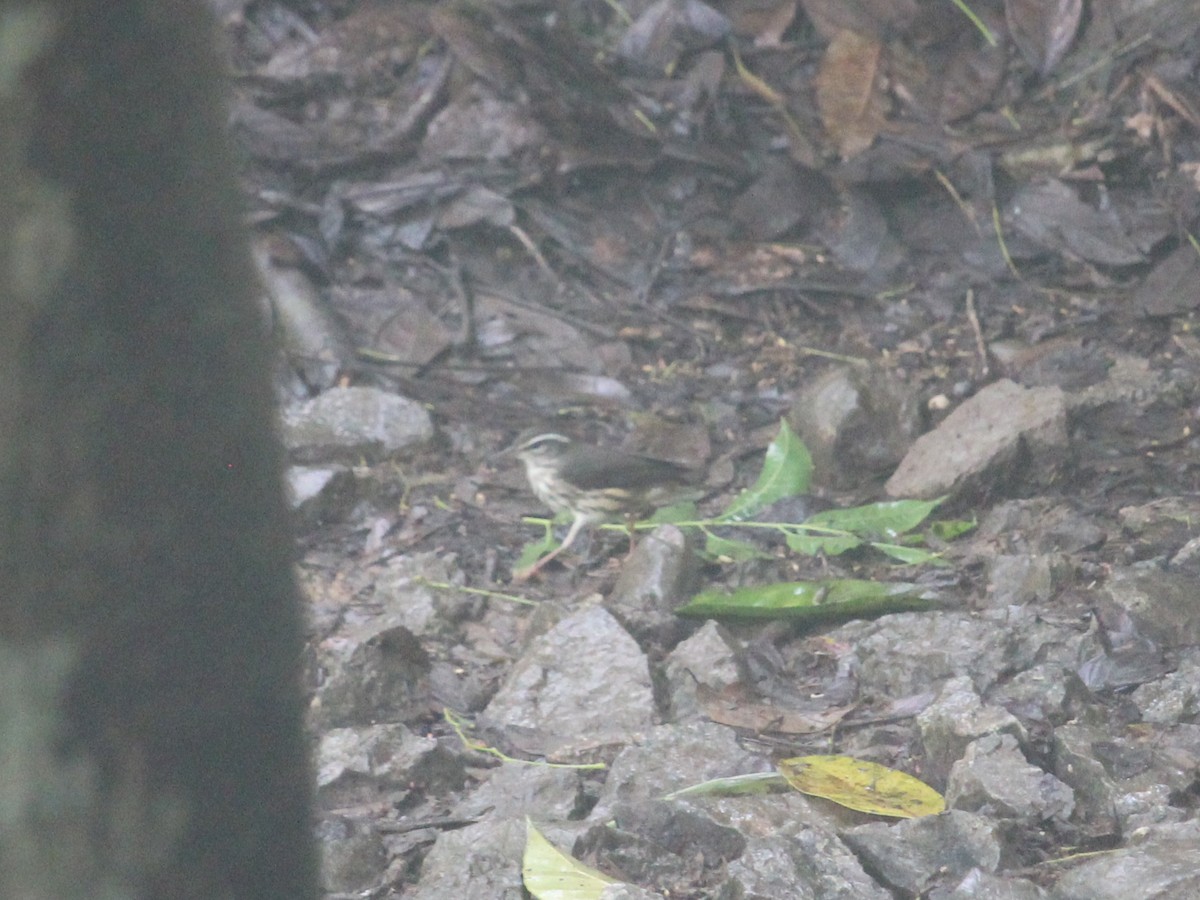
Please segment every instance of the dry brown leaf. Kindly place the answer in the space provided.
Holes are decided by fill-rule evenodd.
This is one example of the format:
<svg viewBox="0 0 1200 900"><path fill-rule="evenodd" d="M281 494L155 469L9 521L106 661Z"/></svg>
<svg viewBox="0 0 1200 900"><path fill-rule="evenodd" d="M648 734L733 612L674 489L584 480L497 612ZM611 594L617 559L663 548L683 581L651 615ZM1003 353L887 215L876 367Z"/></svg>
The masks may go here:
<svg viewBox="0 0 1200 900"><path fill-rule="evenodd" d="M843 159L852 158L867 149L886 123L889 103L881 88L881 74L884 67L884 45L879 40L849 31L841 31L830 41L816 78L817 102L825 128L836 143Z"/></svg>
<svg viewBox="0 0 1200 900"><path fill-rule="evenodd" d="M774 47L779 45L783 34L795 18L798 0L732 0L723 7L733 24L733 28L736 34L753 36L755 47Z"/></svg>
<svg viewBox="0 0 1200 900"><path fill-rule="evenodd" d="M902 35L908 33L920 16L922 1L928 5L927 0L801 0L801 4L806 15L819 35L832 40L840 30L849 30L860 34L878 37Z"/></svg>
<svg viewBox="0 0 1200 900"><path fill-rule="evenodd" d="M745 696L745 691L737 685L718 692L705 684L697 684L697 695L705 715L714 722L758 733L768 732L783 734L809 734L823 731L837 724L853 707L831 707L806 713L757 702Z"/></svg>

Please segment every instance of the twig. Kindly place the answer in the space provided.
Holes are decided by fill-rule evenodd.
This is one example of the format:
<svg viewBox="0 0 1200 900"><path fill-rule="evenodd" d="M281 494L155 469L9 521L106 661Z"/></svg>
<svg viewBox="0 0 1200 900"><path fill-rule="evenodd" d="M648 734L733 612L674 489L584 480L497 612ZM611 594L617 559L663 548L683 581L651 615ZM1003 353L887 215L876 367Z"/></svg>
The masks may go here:
<svg viewBox="0 0 1200 900"><path fill-rule="evenodd" d="M977 233L981 232L974 209L966 202L955 186L943 172L935 168L932 172L938 181L949 194L954 202Z"/></svg>
<svg viewBox="0 0 1200 900"><path fill-rule="evenodd" d="M479 588L457 585L447 582L437 581L421 576L416 576L412 582L440 590L453 591L482 596L493 599L499 599L519 604L534 606L539 605L538 601L531 600L527 598L503 592Z"/></svg>
<svg viewBox="0 0 1200 900"><path fill-rule="evenodd" d="M816 356L850 364L857 366L864 367L869 365L868 361L860 357L855 357L822 350L815 348L802 346L794 348L799 355L804 356Z"/></svg>
<svg viewBox="0 0 1200 900"><path fill-rule="evenodd" d="M548 263L538 247L526 232L518 224L509 224L508 229L534 259L541 268L558 283L558 276Z"/></svg>
<svg viewBox="0 0 1200 900"><path fill-rule="evenodd" d="M974 334L980 369L979 378L986 378L989 372L988 352L986 343L977 313L973 288L968 288L966 295L966 314Z"/></svg>
<svg viewBox="0 0 1200 900"><path fill-rule="evenodd" d="M1017 268L1008 250L1003 234L999 208L993 203L992 210L992 215L994 231L996 235L1002 256L1007 266L1012 273L1018 280L1022 280L1021 274Z"/></svg>

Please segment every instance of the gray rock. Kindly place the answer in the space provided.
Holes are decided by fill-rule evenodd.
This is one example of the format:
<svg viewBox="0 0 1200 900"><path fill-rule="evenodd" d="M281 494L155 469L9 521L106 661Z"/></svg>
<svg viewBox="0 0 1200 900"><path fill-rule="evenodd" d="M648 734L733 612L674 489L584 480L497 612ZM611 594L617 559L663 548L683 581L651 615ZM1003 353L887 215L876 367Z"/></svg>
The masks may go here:
<svg viewBox="0 0 1200 900"><path fill-rule="evenodd" d="M768 836L752 840L739 858L726 867L728 878L719 897L736 897L740 900L776 900L783 897L796 900L889 900L894 896L866 875L858 861L837 838L824 835L816 838L815 829L808 829L810 841Z"/></svg>
<svg viewBox="0 0 1200 900"><path fill-rule="evenodd" d="M726 867L727 880L718 896L749 900L776 900L780 898L810 898L814 900L887 900L893 895L877 883L865 872L858 859L836 834L836 823L841 812L831 805L796 794L787 794L765 798L725 798L713 804L713 814L738 823L747 836L746 847L740 856Z"/></svg>
<svg viewBox="0 0 1200 900"><path fill-rule="evenodd" d="M1102 763L1120 793L1139 792L1156 785L1165 785L1178 797L1194 790L1197 765L1196 761L1200 759L1200 724L1181 723L1170 728L1157 727L1145 731L1154 735L1151 741L1145 735L1126 727L1110 729L1110 738L1106 741L1094 741L1091 750L1094 758Z"/></svg>
<svg viewBox="0 0 1200 900"><path fill-rule="evenodd" d="M1124 406L1134 410L1144 410L1157 404L1177 406L1181 403L1186 382L1151 365L1150 361L1143 356L1124 353L1113 353L1107 379L1067 395L1067 401L1071 414L1076 415L1111 405Z"/></svg>
<svg viewBox="0 0 1200 900"><path fill-rule="evenodd" d="M662 900L664 895L637 886L624 883L619 883L605 886L599 896L599 900Z"/></svg>
<svg viewBox="0 0 1200 900"><path fill-rule="evenodd" d="M680 644L669 654L665 662L665 670L669 700L669 720L677 722L705 718L698 694L700 686L719 692L735 684L744 683L747 679L741 648L724 627L713 621L708 621L697 633Z"/></svg>
<svg viewBox="0 0 1200 900"><path fill-rule="evenodd" d="M385 617L377 617L342 629L336 637L320 643L318 665L325 675L310 712L312 726L321 729L403 721L418 717L423 709L420 683L428 671L428 659L416 638L409 630Z"/></svg>
<svg viewBox="0 0 1200 900"><path fill-rule="evenodd" d="M1196 688L1200 683L1200 652L1195 648L1190 648L1181 654L1175 671L1134 690L1130 697L1140 712L1142 721L1164 725L1173 725L1182 721L1194 721L1200 710L1200 697Z"/></svg>
<svg viewBox="0 0 1200 900"><path fill-rule="evenodd" d="M1136 539L1136 544L1149 548L1156 556L1165 548L1179 548L1194 537L1195 522L1200 522L1200 497L1163 497L1142 505L1124 507L1117 511L1121 524L1128 536ZM1146 556L1144 552L1135 555L1139 557Z"/></svg>
<svg viewBox="0 0 1200 900"><path fill-rule="evenodd" d="M357 500L356 480L349 468L342 466L324 466L320 467L290 466L286 473L286 485L291 503L304 528L315 528L325 523L343 520Z"/></svg>
<svg viewBox="0 0 1200 900"><path fill-rule="evenodd" d="M829 639L853 647L860 663L858 676L862 693L898 699L935 688L943 681L961 675L969 676L977 691L985 692L1007 672L1025 669L1035 661L1043 645L1060 639L1067 628L1038 620L1035 616L1018 611L996 610L979 615L957 611L944 611L892 614L869 622L855 621L829 631Z"/></svg>
<svg viewBox="0 0 1200 900"><path fill-rule="evenodd" d="M891 896L865 873L858 860L837 836L836 827L862 820L862 815L791 791L757 796L697 796L618 802L611 826L597 825L583 841L607 866L640 883L664 886L700 879L707 873L723 871L724 881L709 896L741 900L787 898L819 898L823 900L884 900Z"/></svg>
<svg viewBox="0 0 1200 900"><path fill-rule="evenodd" d="M526 840L526 825L523 819L507 819L496 816L458 830L442 832L423 862L419 883L404 895L418 900L456 900L470 898L487 898L491 900L524 900L527 896L523 886L521 866Z"/></svg>
<svg viewBox="0 0 1200 900"><path fill-rule="evenodd" d="M1188 811L1178 806L1172 805L1172 789L1166 784L1150 784L1143 789L1127 792L1117 797L1114 806L1116 816L1120 824L1120 834L1131 834L1141 829L1153 826L1185 821L1189 815Z"/></svg>
<svg viewBox="0 0 1200 900"><path fill-rule="evenodd" d="M746 836L741 823L713 815L704 803L693 804L683 800L638 799L634 801L618 803L614 808L613 823L617 829L640 837L652 847L655 854L666 852L681 858L700 857L705 869L712 869L739 857L746 847Z"/></svg>
<svg viewBox="0 0 1200 900"><path fill-rule="evenodd" d="M1118 809L1123 790L1104 762L1098 756L1100 749L1104 748L1104 756L1110 759L1118 757L1119 738L1115 740L1109 728L1077 720L1055 728L1052 746L1055 775L1072 787L1075 793L1075 822L1087 837L1094 840L1114 838L1125 831ZM1132 802L1127 805L1127 816L1145 816L1145 804ZM1123 789L1135 793L1139 791L1138 785Z"/></svg>
<svg viewBox="0 0 1200 900"><path fill-rule="evenodd" d="M858 857L864 867L892 889L914 895L925 893L938 879L949 878L958 879L974 868L994 873L1000 861L1001 847L994 822L973 813L953 810L941 814L905 820L897 823L873 823L843 830L840 836Z"/></svg>
<svg viewBox="0 0 1200 900"><path fill-rule="evenodd" d="M462 592L429 586L429 581L451 584L461 577L453 559L434 552L395 556L379 567L370 598L374 616L396 626L401 626L421 637L455 633L458 624L477 612L482 602L479 597Z"/></svg>
<svg viewBox="0 0 1200 900"><path fill-rule="evenodd" d="M589 859L594 859L600 869L619 873L624 880L654 889L667 889L669 885L702 883L705 879L705 855L718 861L722 859L720 845L737 837L707 828L701 823L681 819L661 821L655 833L635 833L624 829L612 820L605 824L593 824L577 844L577 852ZM704 848L698 847L689 848L686 854L678 854L679 834L691 833L693 837L712 842ZM669 828L673 834L667 835L669 847L660 842L662 828ZM647 826L649 822L635 818L625 824ZM622 813L629 813L631 808L623 808ZM634 809L642 804L631 804Z"/></svg>
<svg viewBox="0 0 1200 900"><path fill-rule="evenodd" d="M1086 836L1095 839L1111 837L1119 833L1115 804L1118 792L1114 780L1096 756L1095 745L1111 740L1108 730L1094 725L1076 722L1064 724L1054 729L1052 746L1053 774L1073 789L1076 803L1075 819Z"/></svg>
<svg viewBox="0 0 1200 900"><path fill-rule="evenodd" d="M1044 900L1048 896L1042 888L1032 882L1020 878L990 874L979 869L972 869L954 887L938 886L929 891L928 900Z"/></svg>
<svg viewBox="0 0 1200 900"><path fill-rule="evenodd" d="M509 674L483 715L487 723L496 727L533 729L550 737L579 742L614 741L625 743L631 735L650 729L656 714L648 661L636 643L611 614L598 606L567 617L534 641Z"/></svg>
<svg viewBox="0 0 1200 900"><path fill-rule="evenodd" d="M1186 571L1194 577L1200 574L1200 538L1193 538L1181 546L1178 551L1170 557L1169 564L1172 569Z"/></svg>
<svg viewBox="0 0 1200 900"><path fill-rule="evenodd" d="M788 419L813 456L814 475L820 485L839 486L861 483L864 475L885 473L893 469L901 460L920 431L920 409L916 392L911 385L896 378L891 373L854 367L843 367L828 371L804 388L793 404Z"/></svg>
<svg viewBox="0 0 1200 900"><path fill-rule="evenodd" d="M1009 380L1002 380L987 386L949 415L936 428L917 439L885 486L891 497L933 498L967 489L991 486L1017 474L1016 467L1022 465L1021 477L1035 484L1049 483L1064 462L1068 445L1066 404L1063 391L1056 387L1024 388Z"/></svg>
<svg viewBox="0 0 1200 900"><path fill-rule="evenodd" d="M699 567L699 559L692 550L692 537L673 525L665 525L639 536L635 550L623 567L605 605L638 641L674 646L694 625L675 615L673 611L687 599L695 585Z"/></svg>
<svg viewBox="0 0 1200 900"><path fill-rule="evenodd" d="M1196 576L1186 571L1168 571L1157 565L1140 565L1113 570L1106 583L1097 589L1102 613L1113 610L1128 614L1140 633L1166 648L1181 648L1200 644L1200 616L1196 616Z"/></svg>
<svg viewBox="0 0 1200 900"><path fill-rule="evenodd" d="M1054 595L1068 573L1068 561L1060 554L1030 554L1023 553L997 555L991 559L988 574L988 604L995 607L1025 604L1036 601L1044 602Z"/></svg>
<svg viewBox="0 0 1200 900"><path fill-rule="evenodd" d="M974 538L987 546L986 555L994 554L996 545L1012 548L1017 551L1032 554L1070 554L1103 545L1108 537L1108 529L1091 517L1081 513L1071 507L1048 498L1035 497L1028 499L1005 501L985 513Z"/></svg>
<svg viewBox="0 0 1200 900"><path fill-rule="evenodd" d="M1016 739L1008 734L994 734L977 739L969 745L963 758L953 765L947 785L946 802L951 808L983 813L1031 826L1050 821L1065 825L1074 807L1074 792L1064 783L1048 773L1030 764L1021 752Z"/></svg>
<svg viewBox="0 0 1200 900"><path fill-rule="evenodd" d="M1064 874L1051 891L1052 900L1129 900L1133 898L1155 898L1159 900L1190 900L1200 895L1200 861L1195 850L1200 846L1200 822L1194 821L1154 827L1136 835L1129 845L1084 862Z"/></svg>
<svg viewBox="0 0 1200 900"><path fill-rule="evenodd" d="M1009 680L998 685L989 692L988 697L991 704L1011 711L1023 721L1060 721L1068 717L1068 680L1065 673L1079 656L1071 653L1069 647L1047 645L1047 655L1052 661L1031 667L1012 676ZM1081 635L1067 636L1077 644L1083 639ZM1063 661L1058 661L1059 656L1068 657Z"/></svg>
<svg viewBox="0 0 1200 900"><path fill-rule="evenodd" d="M573 818L584 801L580 769L522 765L514 763L507 763L481 774L482 783L454 808L455 817L471 819L491 815L507 818L522 818L527 815L564 821Z"/></svg>
<svg viewBox="0 0 1200 900"><path fill-rule="evenodd" d="M431 439L434 433L431 417L421 405L398 395L369 387L331 388L311 399L288 406L283 413L283 436L291 459L305 463L338 460L356 464L365 459L372 461L386 459Z"/></svg>
<svg viewBox="0 0 1200 900"><path fill-rule="evenodd" d="M322 735L317 755L317 787L319 804L326 809L376 802L390 791L408 792L415 785L428 792L448 792L461 788L467 778L461 758L441 747L436 739L417 736L403 725L392 724L350 728L333 728Z"/></svg>
<svg viewBox="0 0 1200 900"><path fill-rule="evenodd" d="M694 722L654 727L641 739L622 750L614 760L596 806L589 816L589 821L603 823L613 817L615 803L657 799L671 792L714 778L773 770L768 759L743 749L733 729L707 722Z"/></svg>
<svg viewBox="0 0 1200 900"><path fill-rule="evenodd" d="M1100 609L1100 628L1092 631L1080 644L1080 662L1072 668L1082 684L1091 692L1100 692L1119 690L1144 683L1166 674L1171 669L1171 659L1159 643L1142 633L1127 612L1111 602L1102 601Z"/></svg>
<svg viewBox="0 0 1200 900"><path fill-rule="evenodd" d="M315 830L321 856L321 870L322 884L325 891L348 893L366 892L378 885L386 863L386 847L373 825L338 816L324 818L317 825Z"/></svg>
<svg viewBox="0 0 1200 900"><path fill-rule="evenodd" d="M920 733L926 761L923 775L934 785L944 784L951 771L971 743L982 736L1003 734L1012 736L1016 742L1024 743L1027 739L1024 729L1016 718L1005 709L984 704L974 689L970 679L964 676L949 680L942 687L935 701L918 715L916 721Z"/></svg>

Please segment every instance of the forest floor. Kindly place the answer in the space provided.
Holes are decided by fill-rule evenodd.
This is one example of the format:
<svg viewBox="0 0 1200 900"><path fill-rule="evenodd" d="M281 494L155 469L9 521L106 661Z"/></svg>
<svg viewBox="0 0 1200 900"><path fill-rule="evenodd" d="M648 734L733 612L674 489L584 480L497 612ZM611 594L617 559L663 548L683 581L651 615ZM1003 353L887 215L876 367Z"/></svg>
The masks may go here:
<svg viewBox="0 0 1200 900"><path fill-rule="evenodd" d="M289 438L296 464L337 473L304 510L301 575L313 605L311 668L328 896L520 897L526 814L560 847L649 897L980 897L989 878L1020 897L1152 897L1200 880L1196 857L1171 849L1196 829L1200 618L1192 607L1197 561L1200 254L1200 20L1192 1L1078 3L786 0L758 4L573 0L471 5L325 0L219 0L234 83L231 115L259 262L288 351L289 417L353 385L367 419L382 394L407 398L435 427L406 448ZM705 494L688 525L644 539L627 560L621 530L598 530L526 584L510 576L546 516L505 447L530 429L682 462L698 473ZM918 776L945 795L951 814L890 822L798 795L664 801L664 794L709 777L771 771L782 758L844 753ZM766 614L675 615L696 593L742 590L758 605L797 582L819 606L846 584L907 584L900 601L808 619L787 604ZM863 523L855 548L809 545L782 529L824 510L937 498L941 505L902 534ZM516 760L606 764L605 770L550 769ZM738 525L721 514L749 496L760 499ZM1135 877L1125 853L1137 831L1144 870ZM1052 862L1084 849L1105 855L1066 866ZM932 520L976 524L953 539Z"/></svg>

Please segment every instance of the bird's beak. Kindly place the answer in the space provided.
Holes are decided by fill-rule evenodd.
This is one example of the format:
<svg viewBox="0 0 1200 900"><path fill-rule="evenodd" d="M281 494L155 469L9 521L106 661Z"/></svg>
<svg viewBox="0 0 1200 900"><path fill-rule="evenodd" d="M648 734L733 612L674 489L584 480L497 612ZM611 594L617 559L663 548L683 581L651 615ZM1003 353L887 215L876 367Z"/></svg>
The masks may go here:
<svg viewBox="0 0 1200 900"><path fill-rule="evenodd" d="M507 447L495 451L487 457L488 463L501 463L515 458L520 445L520 441L515 441Z"/></svg>

